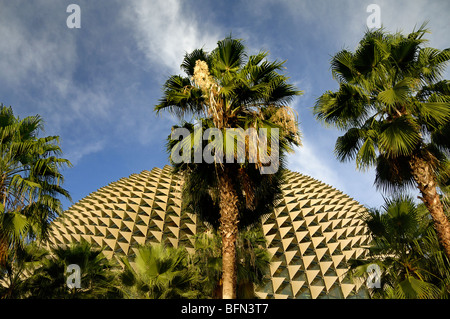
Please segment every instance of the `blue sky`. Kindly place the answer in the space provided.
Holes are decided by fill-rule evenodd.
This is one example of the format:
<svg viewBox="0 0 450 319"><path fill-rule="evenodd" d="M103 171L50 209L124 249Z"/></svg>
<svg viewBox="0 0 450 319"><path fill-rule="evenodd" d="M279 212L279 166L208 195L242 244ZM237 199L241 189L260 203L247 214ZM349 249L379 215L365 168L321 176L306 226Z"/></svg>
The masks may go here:
<svg viewBox="0 0 450 319"><path fill-rule="evenodd" d="M315 120L311 109L317 97L326 91L337 89L337 83L332 79L329 67L330 56L345 47L353 51L366 30L367 6L372 3L380 5L382 25L389 31L411 32L415 25L430 19L428 26L432 32L428 37L430 46L440 49L450 47L449 1L353 0L278 1L264 0L243 1L171 0L94 1L80 0L56 0L14 1L0 0L0 102L13 108L20 117L39 114L45 119L45 135L60 135L64 156L73 162L73 167L64 171L66 180L64 185L70 192L75 202L101 187L131 174L169 164L164 144L171 127L178 120L168 114L155 115L153 108L161 96L161 86L169 75L181 72L179 66L185 53L201 46L210 51L219 40L229 35L243 39L250 53L266 50L270 51L269 60L286 60L286 72L294 84L305 93L294 101L292 106L298 111L303 138L303 146L290 156L288 168L309 175L333 186L367 206L380 206L383 202L382 195L373 188L374 172L356 172L354 163L339 163L333 153L335 140L342 132L324 126ZM69 29L66 24L67 6L73 2L81 7L81 29ZM71 204L64 201L65 209ZM445 77L450 78L448 69Z"/></svg>

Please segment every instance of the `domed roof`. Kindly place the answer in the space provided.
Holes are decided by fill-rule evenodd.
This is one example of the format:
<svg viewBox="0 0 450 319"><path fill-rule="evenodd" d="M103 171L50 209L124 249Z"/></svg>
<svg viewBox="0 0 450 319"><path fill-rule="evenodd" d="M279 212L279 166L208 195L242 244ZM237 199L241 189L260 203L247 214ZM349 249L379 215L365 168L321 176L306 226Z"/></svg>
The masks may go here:
<svg viewBox="0 0 450 319"><path fill-rule="evenodd" d="M364 207L341 192L308 176L293 172L286 171L288 183L283 185L283 197L270 216L261 221L264 234L267 240L267 249L271 256L270 277L265 286L257 291L258 296L262 298L347 298L361 292L362 282L353 283L344 277L348 267L346 262L351 258L358 258L365 254L364 248L369 242L368 230L360 216L366 211ZM162 169L156 168L123 178L90 194L72 206L53 222L48 245L60 245L84 239L93 244L104 248L104 254L110 259L116 254L132 255L136 244L157 243L163 242L176 247L182 245L189 250L193 250L193 235L205 227L196 216L181 211L181 189L182 179L177 175L172 175L170 166L166 166Z"/></svg>

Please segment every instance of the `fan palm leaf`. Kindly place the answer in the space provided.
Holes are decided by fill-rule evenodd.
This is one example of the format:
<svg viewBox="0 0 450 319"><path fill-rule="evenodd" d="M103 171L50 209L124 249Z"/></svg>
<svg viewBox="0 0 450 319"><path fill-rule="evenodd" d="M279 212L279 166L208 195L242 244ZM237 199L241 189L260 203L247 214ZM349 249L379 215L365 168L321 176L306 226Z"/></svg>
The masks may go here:
<svg viewBox="0 0 450 319"><path fill-rule="evenodd" d="M122 284L134 291L130 294L133 296L155 299L184 298L196 298L199 294L194 287L199 279L197 273L187 266L187 251L183 248L175 248L165 247L161 244L139 246L134 259L132 263L125 257L120 260L124 265L124 269L120 277Z"/></svg>
<svg viewBox="0 0 450 319"><path fill-rule="evenodd" d="M21 245L26 238L32 239L37 236L41 239L45 238L49 222L63 210L58 196L63 196L70 199L68 191L61 187L64 178L60 170L71 165L69 161L59 157L62 153L58 144L60 139L56 136L38 137L39 131L43 129L43 120L39 115L26 117L22 120L14 116L12 108L0 105L0 202L2 206L2 213L0 217L0 245L4 247L0 250L4 252L5 248L14 249L17 245Z"/></svg>
<svg viewBox="0 0 450 319"><path fill-rule="evenodd" d="M448 276L450 269L449 261L439 244L438 237L432 226L431 220L427 216L427 211L414 203L411 197L399 195L387 199L381 210L374 209L370 210L365 219L372 236L368 257L363 259L351 261L352 275L358 277L366 277L368 267L373 264L378 265L381 271L380 287L371 289L371 296L375 298L416 299L448 298L450 292L448 284Z"/></svg>

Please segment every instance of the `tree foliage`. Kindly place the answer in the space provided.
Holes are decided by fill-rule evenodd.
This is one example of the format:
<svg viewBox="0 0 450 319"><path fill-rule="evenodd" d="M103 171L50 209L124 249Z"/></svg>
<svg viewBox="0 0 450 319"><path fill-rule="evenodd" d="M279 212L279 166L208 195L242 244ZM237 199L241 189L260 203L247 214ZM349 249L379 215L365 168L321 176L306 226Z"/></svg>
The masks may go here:
<svg viewBox="0 0 450 319"><path fill-rule="evenodd" d="M70 199L69 193L61 186L64 180L61 170L72 165L67 159L60 158L62 151L58 144L59 140L58 136L39 137L39 132L43 130L43 120L39 115L27 117L23 119L14 116L12 108L1 105L0 110L0 261L5 260L8 253L20 248L25 240L36 239L44 239L48 234L48 228L51 221L62 212L60 196Z"/></svg>
<svg viewBox="0 0 450 319"><path fill-rule="evenodd" d="M217 47L211 53L199 48L186 54L181 66L186 76L176 75L170 76L163 86L163 97L155 108L157 112L167 110L177 115L183 120L185 115L192 115L198 118L196 123L181 123L188 134L178 139L169 136L168 151L171 156L178 146L187 146L188 151L200 148L200 157L204 154L203 133L198 134L212 128L222 133L206 137L215 150L210 162L191 160L190 156L185 154L187 159L180 162L171 160L176 172L180 172L184 175L183 196L184 207L199 216L214 227L219 229L222 237L223 298L234 298L236 294L236 240L239 229L256 222L261 215L268 213L279 198L283 169L283 157L286 152L292 151L292 146L300 145L300 136L295 113L288 105L296 95L302 94L294 86L288 83L288 79L282 72L284 62L267 60L268 52L262 52L248 57L243 41L228 37L217 42ZM235 138L220 138L216 135L227 136L227 129L236 129L242 144L235 144ZM260 134L253 138L243 135L249 128ZM269 164L269 174L260 174L266 167L265 163ZM260 151L264 143L267 147L265 152ZM269 132L263 137L261 131L265 130ZM195 125L201 129L195 131ZM232 156L225 159L224 155Z"/></svg>
<svg viewBox="0 0 450 319"><path fill-rule="evenodd" d="M48 250L34 243L26 245L19 255L14 259L10 257L5 267L1 269L0 280L2 288L0 292L1 298L46 299L90 299L121 298L122 294L117 277L118 265L104 256L101 249L92 247L86 240L79 243L74 243L68 246L62 246L54 247ZM73 264L79 266L81 271L80 276L80 287L69 287L67 283L69 279L68 266Z"/></svg>
<svg viewBox="0 0 450 319"><path fill-rule="evenodd" d="M433 163L436 170L448 170L448 138L444 138L450 124L450 82L441 78L450 57L450 50L440 50L423 46L427 41L423 37L428 31L423 24L419 29L406 36L400 33L390 34L381 29L367 32L354 52L343 50L334 55L331 60L332 75L339 82L339 91L328 91L318 98L314 107L314 112L319 120L347 131L336 141L335 154L340 161L356 160L357 168L364 170L375 165L377 168L376 185L382 189L389 190L414 185L410 164L405 160L419 152L428 153L430 158L436 159Z"/></svg>
<svg viewBox="0 0 450 319"><path fill-rule="evenodd" d="M159 299L171 299L198 298L199 292L194 285L200 280L197 272L191 267L189 267L189 260L187 251L183 248L178 248L166 247L162 244L152 244L138 247L135 257L132 261L125 257L121 259L124 266L124 270L120 276L121 282L125 289L127 295L132 298Z"/></svg>
<svg viewBox="0 0 450 319"><path fill-rule="evenodd" d="M331 58L332 74L339 84L339 89L335 92L327 91L317 99L314 108L315 116L321 121L346 131L335 143L335 154L340 161L355 160L357 168L364 171L375 166L376 171L375 186L384 191L401 191L415 185L421 193L421 198L432 216L439 237L448 258L450 258L450 223L444 212L439 194L439 190L443 193L450 171L449 158L450 152L448 135L450 124L450 81L441 78L450 58L450 49L440 50L424 46L427 41L424 37L428 30L425 24L406 36L400 33L391 34L382 29L367 31L354 52L343 49Z"/></svg>
<svg viewBox="0 0 450 319"><path fill-rule="evenodd" d="M155 108L157 112L167 110L181 117L191 115L199 117L196 123L183 122L181 126L174 126L172 130L182 127L189 130L190 135L181 140L174 140L169 136L167 147L168 153L172 153L177 144L187 144L192 151L190 161L178 163L172 162L175 172L184 172L183 205L193 213L199 214L201 218L215 227L219 228L219 190L218 173L224 165L233 168L228 170L240 202L239 213L240 227L244 227L258 220L259 216L269 213L272 205L279 198L285 152L292 151L291 146L300 144L300 136L295 115L288 105L296 95L302 94L296 88L287 82L288 78L279 72L283 69L283 62L277 61L271 62L267 61L268 52L261 52L255 55L247 56L244 45L241 40L227 38L218 42L216 49L209 53L200 48L186 54L181 67L187 76L173 75L165 82L163 97ZM233 128L245 130L249 128L260 129L279 128L280 136L276 142L280 144L279 169L273 174L262 175L259 170L261 162L251 163L249 156L250 150L248 137L238 135L246 144L240 145L233 140L229 143L212 138L205 140L194 135L195 126L202 129L200 134L209 128ZM218 155L226 156L229 152L236 163L226 163L217 156L213 163L195 163L193 146L199 139L202 152L208 144L223 142L223 153ZM243 162L237 163L238 156L244 158ZM222 147L218 144L216 150Z"/></svg>
<svg viewBox="0 0 450 319"><path fill-rule="evenodd" d="M381 210L375 209L370 210L365 217L366 224L371 232L372 238L368 257L364 259L351 261L353 275L366 277L368 265L377 264L381 270L381 287L372 289L371 294L373 298L417 299L450 298L450 262L439 243L437 235L424 204L417 206L410 197L398 195L387 200Z"/></svg>

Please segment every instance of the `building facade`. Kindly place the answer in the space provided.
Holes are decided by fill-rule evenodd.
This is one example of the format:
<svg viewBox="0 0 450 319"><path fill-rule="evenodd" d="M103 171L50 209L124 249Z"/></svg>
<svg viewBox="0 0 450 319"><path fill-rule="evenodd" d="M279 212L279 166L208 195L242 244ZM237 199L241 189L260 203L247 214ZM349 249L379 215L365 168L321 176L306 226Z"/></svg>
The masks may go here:
<svg viewBox="0 0 450 319"><path fill-rule="evenodd" d="M349 259L363 257L369 241L368 230L361 217L366 211L364 207L346 195L326 184L298 173L286 171L288 183L283 185L283 198L277 205L271 215L261 220L263 232L267 241L267 249L271 256L270 273L265 285L257 291L257 295L262 298L361 298L366 296L366 289L362 281L354 282L346 276ZM48 245L64 245L84 239L96 246L104 248L104 253L109 259L117 255L132 255L137 244L162 243L176 247L183 246L193 251L193 235L206 228L197 216L181 211L181 193L182 179L177 175L172 175L170 166L166 166L162 169L156 168L118 180L92 193L72 206L60 217L53 222Z"/></svg>

